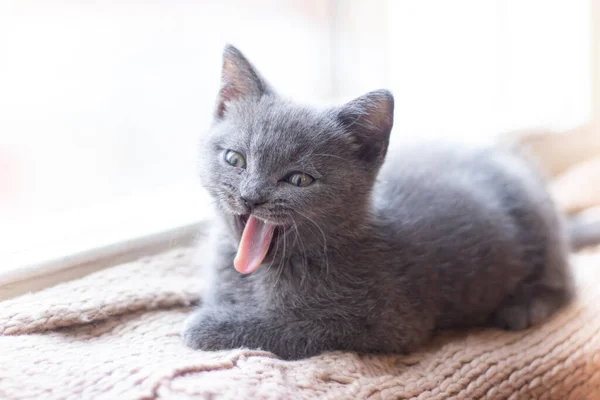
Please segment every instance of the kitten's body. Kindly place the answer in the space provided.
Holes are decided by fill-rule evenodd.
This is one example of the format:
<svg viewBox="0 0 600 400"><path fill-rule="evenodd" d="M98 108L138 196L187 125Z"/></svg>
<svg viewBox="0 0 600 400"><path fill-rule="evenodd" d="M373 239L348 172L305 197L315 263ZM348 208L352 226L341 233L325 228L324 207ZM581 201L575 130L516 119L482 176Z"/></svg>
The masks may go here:
<svg viewBox="0 0 600 400"><path fill-rule="evenodd" d="M442 146L409 147L389 153L381 170L391 123L392 98L387 92L374 92L340 109L320 111L297 106L278 98L238 52L229 48L225 61L243 69L239 83L224 72L225 85L242 85L233 98L226 98L219 103L215 125L203 149L203 181L215 199L219 215L200 254L206 284L201 307L187 322L183 337L190 347L212 350L240 347L263 348L285 358L300 358L331 350L351 350L363 352L408 352L425 342L436 329L491 324L505 328L522 329L548 316L571 298L571 284L567 262L567 243L560 221L543 183L524 160L503 149L465 150ZM262 266L246 276L232 268L242 233L238 216L247 213L289 228L275 239ZM287 171L300 169L317 177L313 186L292 189L280 181ZM222 151L233 148L246 154L248 164L243 171L222 164ZM239 199L240 194L260 196L260 204L247 208Z"/></svg>

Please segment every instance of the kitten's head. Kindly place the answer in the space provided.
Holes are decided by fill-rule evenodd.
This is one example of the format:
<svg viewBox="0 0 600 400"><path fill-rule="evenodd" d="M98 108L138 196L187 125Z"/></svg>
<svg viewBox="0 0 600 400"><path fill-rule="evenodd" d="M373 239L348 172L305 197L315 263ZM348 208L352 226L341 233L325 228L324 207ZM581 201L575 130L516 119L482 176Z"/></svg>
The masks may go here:
<svg viewBox="0 0 600 400"><path fill-rule="evenodd" d="M385 157L393 121L393 97L388 91L382 90L371 92L340 107L321 110L296 105L280 97L244 56L234 47L226 46L223 57L222 80L214 115L214 123L202 147L201 162L201 179L222 212L236 221L238 234L242 238L238 255L242 252L256 263L263 260L273 245L291 230L308 224L319 234L317 228L326 230L356 216L363 216L370 201L370 194L378 171ZM247 249L242 248L247 232L249 241ZM256 268L253 263L251 268L240 268L247 272Z"/></svg>

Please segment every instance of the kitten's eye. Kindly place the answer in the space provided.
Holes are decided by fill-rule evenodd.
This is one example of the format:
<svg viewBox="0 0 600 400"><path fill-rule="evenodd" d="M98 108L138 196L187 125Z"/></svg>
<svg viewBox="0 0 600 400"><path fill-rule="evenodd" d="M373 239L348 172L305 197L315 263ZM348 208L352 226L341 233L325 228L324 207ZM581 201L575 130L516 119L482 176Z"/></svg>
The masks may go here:
<svg viewBox="0 0 600 400"><path fill-rule="evenodd" d="M245 157L240 153L232 150L228 150L225 154L225 161L230 165L234 167L241 168L245 168L246 166L246 162Z"/></svg>
<svg viewBox="0 0 600 400"><path fill-rule="evenodd" d="M311 176L307 174L303 173L296 172L289 175L285 180L289 183L295 186L301 187L305 187L308 186L313 183L315 179Z"/></svg>

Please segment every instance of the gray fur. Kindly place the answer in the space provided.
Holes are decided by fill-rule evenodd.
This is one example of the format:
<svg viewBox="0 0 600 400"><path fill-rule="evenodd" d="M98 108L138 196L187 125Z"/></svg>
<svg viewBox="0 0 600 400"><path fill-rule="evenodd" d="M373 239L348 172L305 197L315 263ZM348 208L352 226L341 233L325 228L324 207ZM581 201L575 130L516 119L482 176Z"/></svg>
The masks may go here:
<svg viewBox="0 0 600 400"><path fill-rule="evenodd" d="M285 359L302 358L333 350L366 352L407 353L425 342L439 329L489 324L506 329L523 329L544 319L572 298L572 285L567 262L568 245L562 224L543 182L527 163L507 149L493 148L474 150L431 144L405 148L386 155L393 118L393 97L385 90L370 93L342 107L320 110L300 106L279 97L238 50L227 46L224 56L223 88L218 100L214 123L201 151L201 180L214 199L219 214L199 258L207 285L200 308L188 319L182 335L186 344L195 349L214 350L244 347L265 349ZM265 202L251 212L274 223L292 225L259 269L249 275L240 274L231 265L241 236L236 216L250 211L240 199L243 194ZM309 187L296 187L281 181L291 171L304 171L317 179ZM246 154L247 169L231 167L222 160L227 148Z"/></svg>

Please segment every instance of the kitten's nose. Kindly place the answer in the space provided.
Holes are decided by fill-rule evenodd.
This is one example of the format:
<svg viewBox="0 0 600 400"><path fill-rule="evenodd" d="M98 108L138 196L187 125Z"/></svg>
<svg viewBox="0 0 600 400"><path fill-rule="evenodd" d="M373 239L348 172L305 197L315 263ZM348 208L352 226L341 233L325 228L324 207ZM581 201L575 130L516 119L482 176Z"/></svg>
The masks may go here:
<svg viewBox="0 0 600 400"><path fill-rule="evenodd" d="M265 203L267 202L264 198L260 197L241 196L242 201L248 208L252 209L256 207Z"/></svg>

